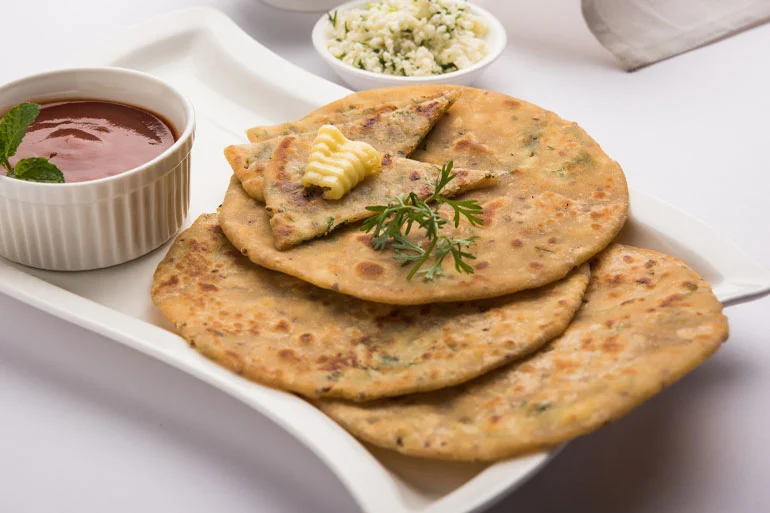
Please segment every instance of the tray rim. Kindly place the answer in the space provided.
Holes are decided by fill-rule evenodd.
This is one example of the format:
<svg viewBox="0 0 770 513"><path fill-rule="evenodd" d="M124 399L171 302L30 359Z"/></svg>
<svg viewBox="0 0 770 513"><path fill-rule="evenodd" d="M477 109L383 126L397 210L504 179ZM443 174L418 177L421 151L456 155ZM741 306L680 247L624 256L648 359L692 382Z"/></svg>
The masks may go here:
<svg viewBox="0 0 770 513"><path fill-rule="evenodd" d="M0 259L0 292L47 313L121 343L181 370L239 399L275 422L289 432L323 461L350 492L357 504L366 512L387 511L372 504L384 498L350 479L350 473L327 452L323 450L300 429L296 429L282 413L277 413L249 395L255 388L267 389L232 375L212 362L204 361L214 367L201 369L198 355L193 351L181 358L166 346L176 347L182 339L177 335L143 320L130 316L29 274L15 265ZM320 78L290 63L272 52L246 34L235 22L218 10L210 7L192 7L161 14L132 26L111 38L108 43L96 46L66 64L103 64L120 60L140 48L161 40L201 30L213 32L224 46L250 47L250 58L259 58L261 63L268 62L274 75L259 75L260 79L300 97L307 97L307 84L313 82L313 96L331 101L350 93L347 89ZM478 511L524 483L535 474L557 454L558 450L537 454L525 474L515 481L501 480L488 488L486 495L462 499L454 496L464 485L437 500L421 511L427 512L468 511ZM770 292L770 272L764 269L763 281L744 291L722 299L727 303L753 300ZM632 195L646 198L676 211L693 221L710 227L677 208L633 188ZM729 250L741 252L744 258L754 261L730 242ZM243 387L228 383L233 377L245 382ZM290 395L269 388L266 394ZM301 80L287 81L286 76L297 77ZM314 408L300 399L306 407ZM757 269L762 269L760 265L753 262ZM145 340L154 340L152 345ZM487 468L500 467L496 464Z"/></svg>

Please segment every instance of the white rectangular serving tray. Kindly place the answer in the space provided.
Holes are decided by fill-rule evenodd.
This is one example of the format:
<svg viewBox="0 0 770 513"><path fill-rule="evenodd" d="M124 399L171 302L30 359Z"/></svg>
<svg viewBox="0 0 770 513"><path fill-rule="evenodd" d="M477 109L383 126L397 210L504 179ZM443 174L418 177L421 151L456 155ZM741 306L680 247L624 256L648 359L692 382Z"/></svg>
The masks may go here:
<svg viewBox="0 0 770 513"><path fill-rule="evenodd" d="M525 481L556 453L541 453L488 465L437 462L412 458L362 445L319 411L296 396L244 380L199 355L177 336L151 303L149 292L153 271L166 252L166 246L144 257L117 267L91 272L57 273L26 268L0 259L0 291L39 309L103 335L185 371L235 397L272 419L309 447L334 472L366 513L463 513L480 510ZM190 224L200 213L213 212L223 199L231 172L221 153L224 146L246 140L242 129L259 124L273 124L297 118L316 108L351 92L306 72L275 55L241 31L233 21L214 9L194 8L162 15L131 29L76 60L69 65L112 65L147 71L170 82L190 98L197 112L198 126L192 157ZM770 274L733 244L701 222L647 194L631 190L632 216L621 237L623 242L666 252L683 259L712 284L722 302L742 301L770 292Z"/></svg>

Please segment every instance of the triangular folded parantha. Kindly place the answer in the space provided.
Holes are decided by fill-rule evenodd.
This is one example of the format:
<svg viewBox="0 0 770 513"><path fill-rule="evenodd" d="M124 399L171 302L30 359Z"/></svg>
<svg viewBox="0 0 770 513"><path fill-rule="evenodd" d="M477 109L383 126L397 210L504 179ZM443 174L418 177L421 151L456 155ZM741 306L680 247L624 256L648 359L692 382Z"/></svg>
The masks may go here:
<svg viewBox="0 0 770 513"><path fill-rule="evenodd" d="M338 125L380 113L382 114L409 106L438 98L453 91L459 91L458 86L446 85L425 85L411 87L408 95L401 94L398 88L389 88L363 91L351 94L341 99L326 105L297 120L270 126L256 126L245 131L250 142L259 142L276 137L280 137L317 130L321 125L330 124Z"/></svg>
<svg viewBox="0 0 770 513"><path fill-rule="evenodd" d="M334 201L325 200L321 189L303 187L302 178L312 145L310 141L288 136L280 142L264 174L264 192L276 249L284 250L308 240L324 235L340 226L370 217L373 213L367 210L366 206L386 204L389 198L413 192L424 199L434 192L434 183L440 170L438 166L386 154L383 158L380 170L360 183L341 199ZM452 172L456 176L441 192L446 197L493 184L497 178L496 172L454 168Z"/></svg>
<svg viewBox="0 0 770 513"><path fill-rule="evenodd" d="M376 111L352 121L337 125L344 135L351 139L365 142L375 147L378 151L396 156L408 156L461 94L457 91L451 91L436 98L390 111ZM240 181L245 191L254 199L264 202L263 185L263 173L271 157L282 137L277 137L255 143L225 147L225 155L235 175ZM320 125L310 124L310 130L302 126L302 121L292 124L298 132L293 137L302 140L312 141Z"/></svg>

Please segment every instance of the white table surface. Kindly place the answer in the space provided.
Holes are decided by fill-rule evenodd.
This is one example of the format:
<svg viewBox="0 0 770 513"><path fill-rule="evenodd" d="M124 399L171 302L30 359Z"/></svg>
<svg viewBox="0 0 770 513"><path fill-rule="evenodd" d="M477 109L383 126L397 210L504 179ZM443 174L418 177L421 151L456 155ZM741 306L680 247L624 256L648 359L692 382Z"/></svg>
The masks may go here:
<svg viewBox="0 0 770 513"><path fill-rule="evenodd" d="M0 512L302 512L354 513L359 510L335 477L304 447L248 407L177 370L0 295ZM502 19L509 32L509 48L478 85L528 99L581 123L623 166L632 185L660 196L710 223L770 268L770 66L770 24L632 74L624 73L584 27L577 0L517 1L479 1ZM497 513L567 511L676 513L767 512L770 494L770 298L728 308L732 337L716 356L691 375L618 422L573 443L541 473L490 511ZM108 2L101 0L30 0L2 3L0 82L58 65L67 56L130 23L188 4L183 0L139 0ZM286 58L325 78L336 79L310 48L309 30L318 15L281 12L253 0L210 0L205 2L226 12L259 41Z"/></svg>

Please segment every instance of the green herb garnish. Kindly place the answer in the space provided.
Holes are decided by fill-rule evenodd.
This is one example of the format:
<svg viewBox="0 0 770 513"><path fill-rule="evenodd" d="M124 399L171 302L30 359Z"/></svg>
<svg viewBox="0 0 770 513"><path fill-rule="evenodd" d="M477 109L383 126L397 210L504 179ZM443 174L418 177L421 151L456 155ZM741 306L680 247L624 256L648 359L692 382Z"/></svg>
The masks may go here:
<svg viewBox="0 0 770 513"><path fill-rule="evenodd" d="M422 199L413 192L406 196L400 195L389 200L387 205L375 206L367 206L366 210L377 214L363 222L361 230L371 234L374 238L373 246L377 250L383 250L390 241L396 254L395 259L401 262L402 266L412 265L408 280L418 274L428 281L443 275L442 265L446 257L452 256L456 271L473 274L475 270L464 260L476 258L465 249L475 242L476 236L464 238L454 238L440 233L443 227L451 221L438 211L442 205L448 205L454 212L452 223L456 229L463 217L473 226L482 224L482 208L476 200L452 200L442 196L442 190L456 175L451 173L454 163L450 161L442 167L434 185L434 192L427 199ZM407 236L415 225L423 229L428 243L427 249L410 241ZM426 269L420 269L430 259L434 259L433 264Z"/></svg>
<svg viewBox="0 0 770 513"><path fill-rule="evenodd" d="M332 12L327 12L327 18L334 28L336 28L336 25L338 13L336 9Z"/></svg>
<svg viewBox="0 0 770 513"><path fill-rule="evenodd" d="M45 158L39 157L21 159L13 167L8 159L14 156L25 135L27 129L37 118L40 108L38 104L23 102L13 108L5 114L0 122L0 165L6 168L8 177L27 181L54 183L64 183L64 177L62 172Z"/></svg>
<svg viewBox="0 0 770 513"><path fill-rule="evenodd" d="M20 159L12 170L9 170L7 176L13 178L30 181L53 183L63 183L64 180L62 172L45 158L40 157Z"/></svg>

